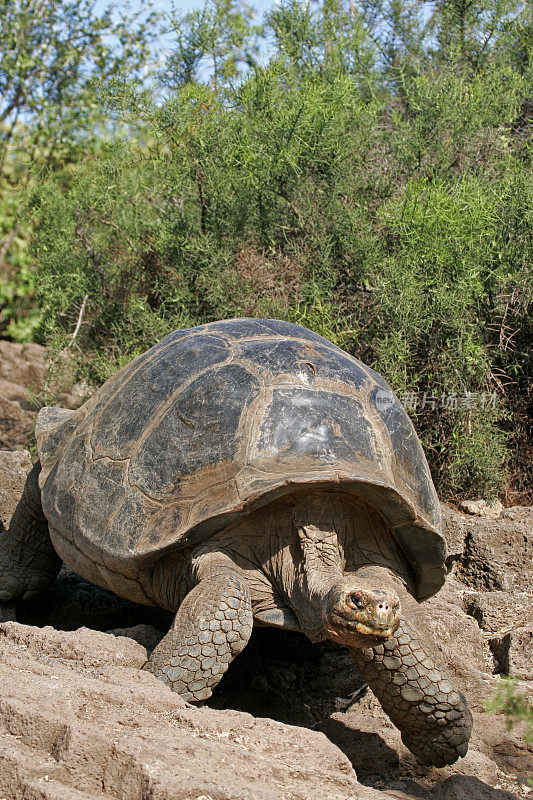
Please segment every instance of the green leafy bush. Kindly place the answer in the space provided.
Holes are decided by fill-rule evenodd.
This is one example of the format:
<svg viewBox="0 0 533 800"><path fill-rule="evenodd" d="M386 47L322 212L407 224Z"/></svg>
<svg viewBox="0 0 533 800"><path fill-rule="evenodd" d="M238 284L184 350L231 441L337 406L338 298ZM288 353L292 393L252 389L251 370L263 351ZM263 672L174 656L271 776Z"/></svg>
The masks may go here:
<svg viewBox="0 0 533 800"><path fill-rule="evenodd" d="M484 40L473 22L465 32L446 4L435 12L428 29L408 16L387 17L395 37L379 42L383 28L372 28L371 4L356 4L354 15L331 2L314 13L295 3L275 9L268 20L274 45L268 65L251 68L238 82L220 73L203 81L177 59L169 61L164 99L119 81L105 97L115 116L137 133L136 140L120 139L100 147L98 156L76 166L67 185L49 174L29 197L35 228L32 253L39 266L38 288L43 310L40 335L61 348L72 334L87 296L77 340L81 369L98 382L171 329L237 315L272 316L293 320L317 330L384 374L399 395L436 398L412 409L439 489L447 495L504 493L512 476L519 490L528 477L509 463L509 455L525 440L524 403L529 379L528 344L531 303L531 239L532 177L528 89L531 73L526 20L514 6L488 2L478 25L493 21ZM181 29L182 43L205 45L199 14ZM464 399L494 397L498 402L473 405Z"/></svg>

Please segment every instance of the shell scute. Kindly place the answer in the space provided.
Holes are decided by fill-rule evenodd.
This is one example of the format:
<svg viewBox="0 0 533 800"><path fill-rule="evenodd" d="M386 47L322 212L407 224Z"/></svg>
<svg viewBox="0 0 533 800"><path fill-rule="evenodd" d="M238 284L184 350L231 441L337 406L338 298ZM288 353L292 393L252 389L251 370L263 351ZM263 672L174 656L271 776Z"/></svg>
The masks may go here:
<svg viewBox="0 0 533 800"><path fill-rule="evenodd" d="M108 525L102 533L102 562L110 569L117 571L123 569L122 565L127 554L139 556L155 547L163 547L162 534L168 533L171 528L173 535L183 519L178 507L173 508L171 512L165 509L166 531L156 524L162 512L160 507L152 503L140 493L129 488L120 505L111 516ZM136 575L135 559L133 559L131 574Z"/></svg>
<svg viewBox="0 0 533 800"><path fill-rule="evenodd" d="M210 332L215 332L234 340L248 339L261 336L274 337L294 338L297 329L299 337L311 341L324 342L323 337L299 326L280 320L240 318L236 318L209 323L200 329L204 329L208 327Z"/></svg>
<svg viewBox="0 0 533 800"><path fill-rule="evenodd" d="M381 379L380 384L373 389L370 396L378 414L386 427L391 441L393 457L392 470L395 478L399 485L404 487L411 496L416 499L427 520L434 526L440 526L440 510L424 453L411 421L403 407L399 402L388 385Z"/></svg>
<svg viewBox="0 0 533 800"><path fill-rule="evenodd" d="M370 378L360 364L334 347L310 340L293 338L262 341L256 339L240 342L235 347L236 358L248 359L256 364L258 368L267 372L277 382L282 382L284 375L289 382L299 381L304 384L311 385L317 382L324 386L334 384L351 386L359 388L370 384Z"/></svg>
<svg viewBox="0 0 533 800"><path fill-rule="evenodd" d="M149 358L142 358L137 371L125 373L124 382L114 387L114 392L106 403L106 391L102 392L102 401L95 406L93 414L88 416L86 424L93 424L91 441L94 457L106 456L113 459L124 459L132 456L139 440L160 408L170 401L177 388L206 366L218 363L230 357L227 343L220 337L200 333L189 337L187 346L180 346L180 338L175 343L167 337L158 347L151 349Z"/></svg>
<svg viewBox="0 0 533 800"><path fill-rule="evenodd" d="M301 471L303 467L310 470L322 470L325 464L332 465L343 463L349 464L365 462L370 463L381 456L373 427L360 400L331 392L297 387L282 387L273 391L272 400L263 414L256 445L250 464L273 473L283 466Z"/></svg>
<svg viewBox="0 0 533 800"><path fill-rule="evenodd" d="M245 432L239 432L242 416L247 407L254 399L260 387L260 381L242 365L231 363L204 372L181 392L143 443L130 465L129 481L144 493L158 500L194 496L210 485L224 481L224 471L232 478L240 450L245 451Z"/></svg>

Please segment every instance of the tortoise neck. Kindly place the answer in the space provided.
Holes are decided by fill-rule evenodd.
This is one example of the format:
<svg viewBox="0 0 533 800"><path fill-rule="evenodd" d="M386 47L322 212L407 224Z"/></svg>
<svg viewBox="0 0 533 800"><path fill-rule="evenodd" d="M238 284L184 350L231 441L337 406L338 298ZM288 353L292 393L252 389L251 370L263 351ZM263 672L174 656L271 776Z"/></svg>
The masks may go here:
<svg viewBox="0 0 533 800"><path fill-rule="evenodd" d="M329 493L316 493L307 497L294 507L292 517L293 529L296 539L295 579L293 589L292 606L299 619L302 629L312 638L324 638L324 605L331 588L343 578L345 566L344 547L338 535L339 530L342 525L342 517L346 515L346 507L336 496Z"/></svg>

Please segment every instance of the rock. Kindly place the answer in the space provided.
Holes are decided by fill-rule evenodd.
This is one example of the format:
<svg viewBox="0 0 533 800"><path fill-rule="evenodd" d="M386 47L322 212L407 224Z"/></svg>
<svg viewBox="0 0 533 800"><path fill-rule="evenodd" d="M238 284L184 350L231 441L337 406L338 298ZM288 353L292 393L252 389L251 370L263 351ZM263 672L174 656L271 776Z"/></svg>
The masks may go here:
<svg viewBox="0 0 533 800"><path fill-rule="evenodd" d="M32 343L22 345L16 343L0 340L0 378L36 393L42 390L46 374L46 349L39 345Z"/></svg>
<svg viewBox="0 0 533 800"><path fill-rule="evenodd" d="M68 356L54 362L53 375L49 376L49 365L46 348L33 343L21 345L16 343L0 340L0 448L13 449L28 445L32 442L35 414L42 403L41 399L45 384L49 381L47 389L54 399L52 403L71 409L78 408L92 393L93 389L83 382L73 385L73 363Z"/></svg>
<svg viewBox="0 0 533 800"><path fill-rule="evenodd" d="M451 508L443 505L443 529L448 543L450 554L447 562L452 576L470 588L480 591L516 591L533 593L533 570L527 568L533 561L533 527L531 523L531 515L525 514L516 519L500 518L498 524L483 518L469 518Z"/></svg>
<svg viewBox="0 0 533 800"><path fill-rule="evenodd" d="M482 745L497 765L499 769L508 775L512 775L517 782L526 784L533 773L533 748L525 743L526 723L517 724L510 732L501 724L502 718L494 715L479 716L476 720L477 734ZM519 692L523 691L520 685Z"/></svg>
<svg viewBox="0 0 533 800"><path fill-rule="evenodd" d="M521 520L531 522L533 518L533 508L524 506L515 506L504 509L502 515L505 519L516 520Z"/></svg>
<svg viewBox="0 0 533 800"><path fill-rule="evenodd" d="M467 695L471 709L482 708L492 677L487 673L488 669L483 647L483 639L481 631L476 622L461 609L459 603L450 602L449 595L439 594L420 605L415 621L418 629L424 634L426 640L434 642L436 659L455 680L459 687Z"/></svg>
<svg viewBox="0 0 533 800"><path fill-rule="evenodd" d="M65 408L73 410L79 408L91 395L95 391L86 382L82 381L77 383L67 391L60 392L57 398L56 404Z"/></svg>
<svg viewBox="0 0 533 800"><path fill-rule="evenodd" d="M54 666L58 663L69 663L74 660L79 667L87 668L90 675L97 668L107 665L126 665L140 669L146 661L146 650L136 642L125 637L119 638L84 628L69 632L57 631L50 627L38 628L14 622L7 622L0 625L0 662L5 670L6 664L3 651L11 652L14 646L20 650L26 651L39 659L40 663L48 664Z"/></svg>
<svg viewBox="0 0 533 800"><path fill-rule="evenodd" d="M400 754L404 750L399 732L381 709L374 715L368 712L368 702L365 707L358 704L347 713L335 713L321 725L320 730L344 752L354 767L358 778L363 780L371 776L381 776L396 773L400 763Z"/></svg>
<svg viewBox="0 0 533 800"><path fill-rule="evenodd" d="M468 534L477 521L471 517L459 512L450 506L445 504L441 504L442 518L442 530L446 540L448 552L448 558L447 563L449 568L456 562L461 559L464 553L465 540Z"/></svg>
<svg viewBox="0 0 533 800"><path fill-rule="evenodd" d="M533 595L523 592L492 591L494 592L465 592L463 598L465 612L476 620L481 629L485 631L494 632L520 627L531 617L531 610L533 602Z"/></svg>
<svg viewBox="0 0 533 800"><path fill-rule="evenodd" d="M150 653L155 648L162 638L164 634L152 625L139 624L128 628L117 628L106 632L118 637L125 637L130 638L142 645Z"/></svg>
<svg viewBox="0 0 533 800"><path fill-rule="evenodd" d="M490 505L487 501L481 499L479 500L464 500L460 505L467 513L490 519L497 519L501 516L503 509L502 503L498 500L493 501Z"/></svg>
<svg viewBox="0 0 533 800"><path fill-rule="evenodd" d="M489 643L498 667L498 671L508 675L520 677L524 679L533 680L533 623L529 625L515 629L491 638Z"/></svg>
<svg viewBox="0 0 533 800"><path fill-rule="evenodd" d="M435 800L518 800L517 795L502 789L489 787L478 779L474 777L462 775L453 775L444 781L434 795Z"/></svg>
<svg viewBox="0 0 533 800"><path fill-rule="evenodd" d="M475 744L470 746L469 750L464 758L450 768L453 772L457 772L469 776L473 776L494 787L498 780L498 769L496 763L485 754L476 749Z"/></svg>
<svg viewBox="0 0 533 800"><path fill-rule="evenodd" d="M17 403L22 406L24 404L28 401L28 391L19 385L3 379L0 379L0 396L6 400Z"/></svg>
<svg viewBox="0 0 533 800"><path fill-rule="evenodd" d="M319 797L323 800L390 800L391 795L360 785L348 760L323 734L236 712L190 707L152 675L137 668L147 652L132 640L87 630L60 632L7 622L0 625L0 679L3 689L0 701L0 733L2 737L2 758L0 762L0 795L8 800L43 797L52 800L119 797L125 800L197 800L203 798L234 800L301 800Z"/></svg>
<svg viewBox="0 0 533 800"><path fill-rule="evenodd" d="M32 467L31 457L27 450L8 451L0 450L0 531L8 528L12 516L22 494L26 478Z"/></svg>
<svg viewBox="0 0 533 800"><path fill-rule="evenodd" d="M31 443L34 424L33 412L24 411L17 402L7 400L0 396L0 449L17 449L21 447L27 446Z"/></svg>

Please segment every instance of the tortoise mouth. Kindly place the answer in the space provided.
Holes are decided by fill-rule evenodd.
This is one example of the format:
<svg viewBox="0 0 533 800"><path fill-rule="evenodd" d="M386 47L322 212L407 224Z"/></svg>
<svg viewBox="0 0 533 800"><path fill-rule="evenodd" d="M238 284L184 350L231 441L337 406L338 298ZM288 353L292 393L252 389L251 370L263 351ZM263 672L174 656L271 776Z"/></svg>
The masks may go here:
<svg viewBox="0 0 533 800"><path fill-rule="evenodd" d="M387 627L381 627L369 625L359 621L354 621L350 623L345 621L342 625L337 621L331 620L325 625L325 630L327 637L339 643L354 646L368 647L387 640L392 636L398 627L399 621Z"/></svg>
<svg viewBox="0 0 533 800"><path fill-rule="evenodd" d="M393 634L395 630L398 626L397 625L394 627L390 626L386 628L380 628L372 627L368 626L363 623L356 623L355 628L357 632L363 635L367 635L385 639L389 638Z"/></svg>

